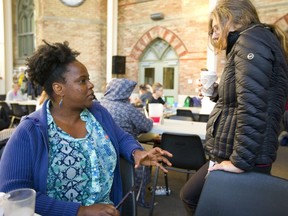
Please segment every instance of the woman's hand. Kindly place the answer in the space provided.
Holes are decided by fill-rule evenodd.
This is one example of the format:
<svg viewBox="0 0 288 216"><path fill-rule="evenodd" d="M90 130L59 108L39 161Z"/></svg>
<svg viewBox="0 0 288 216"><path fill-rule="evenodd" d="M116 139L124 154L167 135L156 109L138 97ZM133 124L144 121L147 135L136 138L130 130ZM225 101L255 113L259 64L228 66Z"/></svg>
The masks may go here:
<svg viewBox="0 0 288 216"><path fill-rule="evenodd" d="M218 86L219 84L215 82L214 81L213 86L214 90L212 96L210 96L211 101L216 102L218 99ZM202 88L203 86L200 79L198 81L197 79L197 84L198 96L200 97L204 97L203 93L202 92Z"/></svg>
<svg viewBox="0 0 288 216"><path fill-rule="evenodd" d="M199 79L195 82L197 82L197 88L196 88L198 92L198 97L204 97L202 93L202 86L203 86L200 79Z"/></svg>
<svg viewBox="0 0 288 216"><path fill-rule="evenodd" d="M165 171L163 172L169 172L162 166L162 162L170 166L172 165L168 159L164 156L172 157L173 156L170 152L160 149L162 148L157 147L148 151L136 150L134 153L135 168L139 167L140 165L149 166L159 166L161 170Z"/></svg>
<svg viewBox="0 0 288 216"><path fill-rule="evenodd" d="M237 173L241 173L244 172L244 171L240 169L233 165L231 161L222 161L222 162L218 164L217 162L214 166L213 166L208 169L208 171L221 170L229 172Z"/></svg>
<svg viewBox="0 0 288 216"><path fill-rule="evenodd" d="M93 204L95 205L87 206L82 206L79 208L77 216L120 216L120 212L114 206L110 204Z"/></svg>

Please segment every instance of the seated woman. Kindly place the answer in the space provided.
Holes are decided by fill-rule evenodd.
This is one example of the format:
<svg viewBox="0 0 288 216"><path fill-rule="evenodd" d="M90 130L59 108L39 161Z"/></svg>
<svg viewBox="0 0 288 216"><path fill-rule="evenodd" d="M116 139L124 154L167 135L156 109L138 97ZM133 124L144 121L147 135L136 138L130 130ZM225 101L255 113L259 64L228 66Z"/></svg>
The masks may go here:
<svg viewBox="0 0 288 216"><path fill-rule="evenodd" d="M35 210L37 214L48 216L50 215L77 216L87 215L92 216L100 215L119 216L120 212L115 207L123 197L119 163L120 155L135 165L136 169L140 165L154 165L159 166L166 172L165 168L161 165L161 161L171 165L165 156L172 157L170 153L159 148L153 149L147 152L141 146L133 137L119 128L107 110L94 100L93 84L89 81L89 75L85 66L75 58L80 54L68 47L68 42L51 44L44 42L28 60L27 65L27 72L30 80L34 83L42 86L49 98L40 109L25 117L17 127L6 145L0 164L0 191L6 192L19 188L32 188L37 192Z"/></svg>
<svg viewBox="0 0 288 216"><path fill-rule="evenodd" d="M162 99L163 93L163 85L159 83L154 83L152 87L153 92L152 93L151 97L148 99L148 103L160 103L165 107L167 106L166 102Z"/></svg>
<svg viewBox="0 0 288 216"><path fill-rule="evenodd" d="M138 107L138 106L140 107L144 107L148 102L149 98L151 98L152 94L150 90L152 87L150 85L146 84L143 84L139 85L139 98L136 98L133 102L134 105Z"/></svg>

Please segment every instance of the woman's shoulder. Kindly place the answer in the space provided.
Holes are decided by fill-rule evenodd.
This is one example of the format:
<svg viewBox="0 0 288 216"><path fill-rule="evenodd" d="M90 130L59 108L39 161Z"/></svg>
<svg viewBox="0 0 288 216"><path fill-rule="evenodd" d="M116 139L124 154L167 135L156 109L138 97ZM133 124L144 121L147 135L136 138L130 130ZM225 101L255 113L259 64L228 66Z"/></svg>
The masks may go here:
<svg viewBox="0 0 288 216"><path fill-rule="evenodd" d="M91 107L89 108L92 109L105 109L103 105L102 106L99 100L94 100Z"/></svg>
<svg viewBox="0 0 288 216"><path fill-rule="evenodd" d="M249 42L257 45L258 44L262 43L260 44L273 45L271 44L273 40L277 40L277 39L271 29L263 24L258 24L250 26L244 30L240 33L240 41L244 41L245 43Z"/></svg>

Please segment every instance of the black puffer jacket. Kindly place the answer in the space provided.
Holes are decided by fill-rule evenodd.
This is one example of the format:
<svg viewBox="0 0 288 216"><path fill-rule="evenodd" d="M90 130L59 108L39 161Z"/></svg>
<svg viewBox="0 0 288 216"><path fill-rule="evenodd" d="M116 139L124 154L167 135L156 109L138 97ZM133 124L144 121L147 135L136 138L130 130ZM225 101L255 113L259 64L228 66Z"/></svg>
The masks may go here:
<svg viewBox="0 0 288 216"><path fill-rule="evenodd" d="M215 158L229 160L237 167L244 170L251 170L255 165L262 164L271 164L275 161L278 144L277 138L281 117L284 111L284 107L288 92L288 70L287 61L279 43L275 36L270 30L262 25L254 25L240 33L238 38L231 50L227 56L227 62L222 75L218 90L219 98L210 116L207 126L207 131L205 147L207 153L211 158Z"/></svg>

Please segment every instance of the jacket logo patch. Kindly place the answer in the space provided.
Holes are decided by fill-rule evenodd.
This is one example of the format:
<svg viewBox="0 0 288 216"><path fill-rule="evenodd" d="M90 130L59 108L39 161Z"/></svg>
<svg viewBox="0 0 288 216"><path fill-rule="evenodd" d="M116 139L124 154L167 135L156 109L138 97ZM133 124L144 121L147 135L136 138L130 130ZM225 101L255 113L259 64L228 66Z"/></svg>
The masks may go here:
<svg viewBox="0 0 288 216"><path fill-rule="evenodd" d="M248 60L252 60L254 58L254 54L253 53L249 53L247 56L247 57Z"/></svg>

